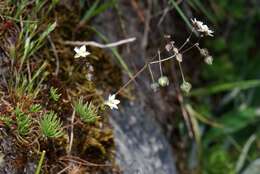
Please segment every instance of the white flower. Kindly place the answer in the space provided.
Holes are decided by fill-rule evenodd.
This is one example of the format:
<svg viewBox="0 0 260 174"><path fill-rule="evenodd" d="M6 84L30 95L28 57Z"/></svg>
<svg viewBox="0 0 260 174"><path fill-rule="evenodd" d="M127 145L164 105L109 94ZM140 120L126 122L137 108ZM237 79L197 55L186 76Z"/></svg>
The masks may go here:
<svg viewBox="0 0 260 174"><path fill-rule="evenodd" d="M75 47L74 50L76 53L74 57L74 58L85 57L91 54L89 53L91 52L86 51L86 46L84 45L80 47Z"/></svg>
<svg viewBox="0 0 260 174"><path fill-rule="evenodd" d="M114 98L116 97L115 94L111 95L109 95L107 102L106 100L104 104L109 106L111 109L116 108L114 109L118 109L118 106L117 106L120 102L121 101Z"/></svg>
<svg viewBox="0 0 260 174"><path fill-rule="evenodd" d="M164 76L161 76L158 80L159 85L163 87L168 86L169 85L169 81L168 77Z"/></svg>
<svg viewBox="0 0 260 174"><path fill-rule="evenodd" d="M196 30L204 35L211 36L213 37L213 31L208 28L208 26L203 24L203 22L195 20L197 19L195 18L193 19L191 19L193 25Z"/></svg>

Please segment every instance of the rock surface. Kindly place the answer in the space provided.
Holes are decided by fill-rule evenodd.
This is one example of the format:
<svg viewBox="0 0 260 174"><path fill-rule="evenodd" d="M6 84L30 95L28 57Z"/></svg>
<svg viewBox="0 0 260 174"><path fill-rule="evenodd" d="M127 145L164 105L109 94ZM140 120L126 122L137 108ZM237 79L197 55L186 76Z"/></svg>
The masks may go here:
<svg viewBox="0 0 260 174"><path fill-rule="evenodd" d="M174 164L173 153L170 146L162 132L157 122L151 116L152 112L147 111L143 109L142 105L138 103L124 103L119 111L113 111L111 115L111 125L113 126L115 138L116 150L116 155L117 162L122 170L124 174L175 174L176 172L175 166Z"/></svg>

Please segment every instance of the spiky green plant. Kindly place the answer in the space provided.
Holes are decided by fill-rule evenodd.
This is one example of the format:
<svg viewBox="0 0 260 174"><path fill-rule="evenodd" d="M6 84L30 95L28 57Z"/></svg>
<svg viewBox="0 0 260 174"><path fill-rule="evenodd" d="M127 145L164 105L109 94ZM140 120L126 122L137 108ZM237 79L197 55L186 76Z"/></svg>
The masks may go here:
<svg viewBox="0 0 260 174"><path fill-rule="evenodd" d="M32 124L32 120L31 119L28 115L24 113L17 107L14 112L15 112L17 127L17 128L19 135L24 136L28 135L30 131L30 128Z"/></svg>
<svg viewBox="0 0 260 174"><path fill-rule="evenodd" d="M0 115L0 121L2 122L9 127L12 125L13 121L10 117L8 117L5 115Z"/></svg>
<svg viewBox="0 0 260 174"><path fill-rule="evenodd" d="M82 98L79 99L79 100L75 102L74 107L75 112L80 116L80 119L86 123L93 123L97 120L98 114L97 116L97 111L96 107L90 102L89 104L88 102L84 104Z"/></svg>
<svg viewBox="0 0 260 174"><path fill-rule="evenodd" d="M21 97L25 95L29 96L33 99L36 98L41 89L41 84L48 74L48 72L44 70L48 62L44 62L33 74L26 74L15 72L14 74L16 79L13 80L15 81L10 80L9 85L10 90L12 90L15 94L17 96ZM29 80L28 76L32 76L31 80L30 78Z"/></svg>
<svg viewBox="0 0 260 174"><path fill-rule="evenodd" d="M64 134L62 126L62 122L61 121L58 117L57 114L52 111L51 111L44 114L40 121L40 128L43 135L43 137L50 138L57 138L63 136Z"/></svg>
<svg viewBox="0 0 260 174"><path fill-rule="evenodd" d="M34 104L30 107L29 111L35 113L35 112L39 112L42 108L43 107L39 104Z"/></svg>
<svg viewBox="0 0 260 174"><path fill-rule="evenodd" d="M59 99L61 95L62 94L58 94L57 89L58 88L51 87L50 90L50 98L55 101L57 102Z"/></svg>

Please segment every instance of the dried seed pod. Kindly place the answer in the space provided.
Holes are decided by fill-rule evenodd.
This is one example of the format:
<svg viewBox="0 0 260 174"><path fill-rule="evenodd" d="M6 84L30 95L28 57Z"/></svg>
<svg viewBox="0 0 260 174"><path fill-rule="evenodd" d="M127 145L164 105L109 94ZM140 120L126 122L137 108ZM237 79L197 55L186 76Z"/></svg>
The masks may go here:
<svg viewBox="0 0 260 174"><path fill-rule="evenodd" d="M201 55L205 57L209 56L209 53L207 49L205 48L201 48L203 49L199 49Z"/></svg>
<svg viewBox="0 0 260 174"><path fill-rule="evenodd" d="M173 48L172 44L168 43L167 45L166 43L165 50L168 52L170 52Z"/></svg>

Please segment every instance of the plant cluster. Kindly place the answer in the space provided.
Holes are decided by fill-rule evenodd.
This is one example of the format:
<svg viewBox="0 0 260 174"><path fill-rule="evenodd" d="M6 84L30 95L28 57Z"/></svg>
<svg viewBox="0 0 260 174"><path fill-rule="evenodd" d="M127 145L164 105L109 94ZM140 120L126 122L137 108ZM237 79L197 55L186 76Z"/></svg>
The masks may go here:
<svg viewBox="0 0 260 174"><path fill-rule="evenodd" d="M98 112L97 108L90 102L89 104L88 102L84 103L82 98L79 99L75 102L74 107L75 112L79 115L81 120L86 123L93 123L97 120L98 116L98 114L97 116Z"/></svg>
<svg viewBox="0 0 260 174"><path fill-rule="evenodd" d="M57 90L59 89L52 87L50 89L50 98L56 102L58 101L61 95L62 94L58 94Z"/></svg>
<svg viewBox="0 0 260 174"><path fill-rule="evenodd" d="M63 132L61 120L58 118L57 114L56 114L52 111L49 112L44 114L40 120L40 128L42 133L44 137L49 138L58 138L64 135L64 132Z"/></svg>
<svg viewBox="0 0 260 174"><path fill-rule="evenodd" d="M64 135L62 125L62 123L58 117L57 114L52 111L43 114L42 107L40 104L34 104L29 108L28 112L23 112L22 113L21 108L17 107L15 109L13 112L15 116L15 120L12 120L10 117L2 116L1 119L8 127L10 127L15 124L17 125L17 131L20 136L26 138L26 137L30 137L30 133L34 130L35 130L35 127L39 127L38 133L42 133L39 135L44 138L58 138ZM35 115L43 115L39 118L35 118Z"/></svg>
<svg viewBox="0 0 260 174"><path fill-rule="evenodd" d="M51 20L55 18L46 18L46 15L53 15L52 11L56 6L59 1L20 0L18 1L8 0L0 3L0 48L0 54L1 58L0 63L2 63L2 54L7 60L5 66L9 69L0 75L5 83L1 83L1 101L6 108L0 110L0 125L6 128L15 135L16 143L22 148L17 151L17 154L21 152L22 156L27 155L23 153L24 147L30 147L34 153L38 153L46 149L51 152L51 155L46 155L46 158L55 158L56 162L59 163L57 159L62 155L67 154L67 146L71 144L71 150L86 139L91 139L94 141L83 144L85 148L98 145L97 149L102 148L102 152L106 151L102 144L100 137L92 137L92 135L85 135L73 140L74 126L75 129L82 128L76 133L84 134L97 125L93 124L88 124L98 122L98 108L90 102L83 103L81 99L76 102L75 106L71 107L72 99L75 95L73 89L57 76L62 70L66 71L65 65L71 60L64 60L64 62L59 62L58 55L59 54L55 46L58 45L64 48L64 44L56 43L52 40L52 36L57 28L57 22ZM55 87L46 88L52 86L49 82L54 76L63 82L61 83L66 85L68 93L66 99L62 100L59 91L60 87L54 88ZM80 124L72 122L73 127L68 119L63 116L69 114L74 108L77 113L77 115L85 124ZM87 56L86 47L76 49L79 56ZM108 135L101 131L93 129L100 134L109 137L106 141L111 139L111 133ZM36 173L40 172L43 161L41 159ZM81 93L86 94L84 89L76 82L77 87L80 88ZM74 64L69 63L70 68L75 68L75 71L79 71ZM49 142L53 142L53 147L45 147ZM56 59L56 64L52 64L54 56ZM67 137L69 137L70 144L68 144ZM72 72L73 76L77 73ZM70 50L68 55L72 54ZM77 154L84 152L79 151ZM80 76L84 76L80 72ZM56 149L60 149L59 153Z"/></svg>
<svg viewBox="0 0 260 174"><path fill-rule="evenodd" d="M28 114L26 114L19 109L19 107L17 107L14 112L16 117L17 127L17 128L19 135L24 136L28 135L30 133L32 122L32 120Z"/></svg>

